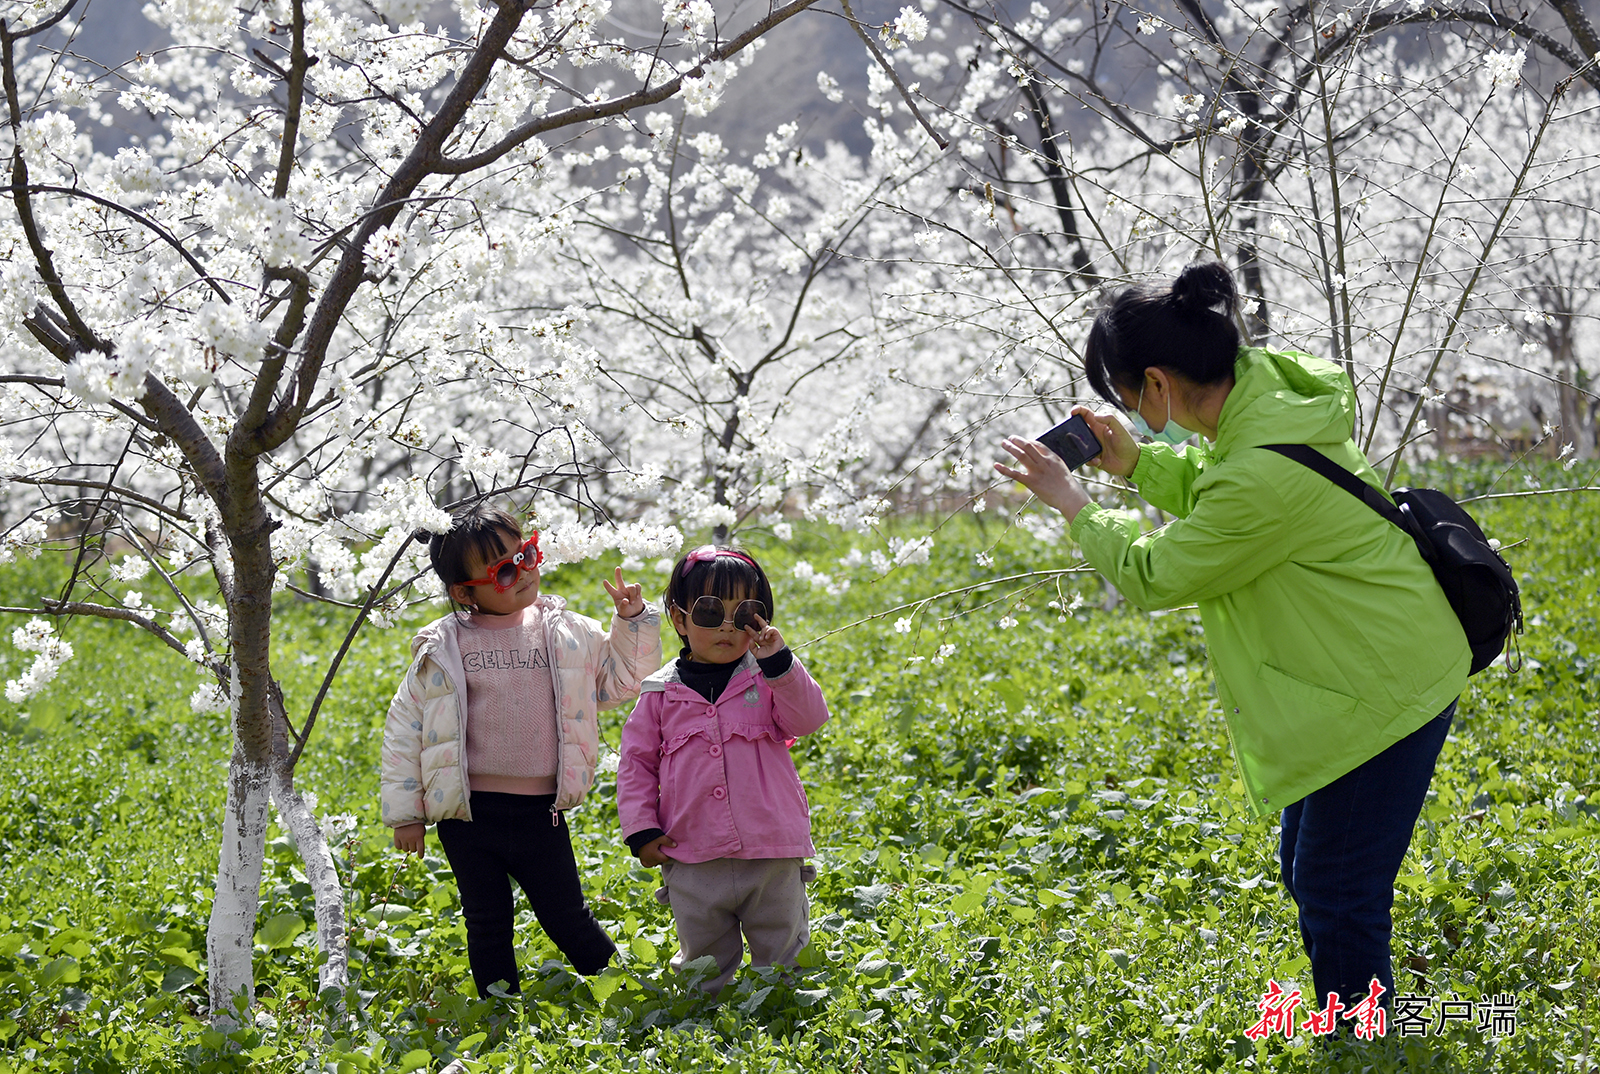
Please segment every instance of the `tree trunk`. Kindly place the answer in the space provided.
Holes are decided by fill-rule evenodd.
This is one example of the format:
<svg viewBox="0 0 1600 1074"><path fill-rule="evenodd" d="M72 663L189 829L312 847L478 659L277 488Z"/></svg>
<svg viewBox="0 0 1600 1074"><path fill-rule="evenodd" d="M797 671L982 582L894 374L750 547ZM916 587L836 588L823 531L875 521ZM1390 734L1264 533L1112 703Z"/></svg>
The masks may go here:
<svg viewBox="0 0 1600 1074"><path fill-rule="evenodd" d="M346 921L343 892L333 857L325 835L304 798L294 786L294 773L288 739L289 726L281 689L274 678L268 686L268 703L273 724L271 797L278 810L281 822L291 835L313 893L318 950L326 956L319 970L318 992L331 987L342 990L348 985L348 955Z"/></svg>
<svg viewBox="0 0 1600 1074"><path fill-rule="evenodd" d="M326 956L319 971L318 991L332 988L343 990L348 984L348 953L346 920L343 891L332 854L324 833L303 798L293 785L293 771L280 761L273 766L272 797L284 824L292 836L313 891L318 949Z"/></svg>
<svg viewBox="0 0 1600 1074"><path fill-rule="evenodd" d="M207 970L211 1017L215 1025L231 1027L237 1024L233 1002L241 993L249 1004L254 1000L252 963L253 937L259 899L269 802L270 770L265 760L250 761L236 731L230 771L217 878L207 937ZM237 730L239 693L236 669L231 692Z"/></svg>
<svg viewBox="0 0 1600 1074"><path fill-rule="evenodd" d="M232 1005L237 996L253 1004L254 993L251 957L264 854L265 835L272 785L273 697L278 691L270 673L271 597L275 570L269 541L273 525L266 512L256 470L257 458L229 447L225 466L230 495L219 505L228 549L216 559L228 576L219 576L228 603L231 675L230 700L234 744L215 897L207 938L210 1015L214 1025L227 1026L237 1023Z"/></svg>

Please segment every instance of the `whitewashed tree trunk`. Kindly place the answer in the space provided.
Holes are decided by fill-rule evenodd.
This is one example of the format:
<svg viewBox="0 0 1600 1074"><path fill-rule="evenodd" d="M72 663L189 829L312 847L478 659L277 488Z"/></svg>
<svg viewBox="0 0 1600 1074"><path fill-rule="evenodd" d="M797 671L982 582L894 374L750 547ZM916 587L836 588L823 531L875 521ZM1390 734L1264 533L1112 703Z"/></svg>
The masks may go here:
<svg viewBox="0 0 1600 1074"><path fill-rule="evenodd" d="M273 725L271 798L278 810L280 821L290 834L313 892L315 925L318 949L327 956L319 970L318 991L332 987L343 990L348 983L348 952L344 894L327 838L306 800L294 785L294 757L289 746L289 725L281 691L274 680L268 690L268 706Z"/></svg>
<svg viewBox="0 0 1600 1074"><path fill-rule="evenodd" d="M325 835L302 796L292 785L292 772L280 769L273 775L272 798L282 821L294 840L308 881L313 890L314 910L318 949L327 956L319 971L318 991L332 987L342 990L348 983L348 951L344 895L333 856Z"/></svg>
<svg viewBox="0 0 1600 1074"><path fill-rule="evenodd" d="M241 993L253 1004L252 948L264 856L271 773L265 763L248 763L238 742L231 762L221 848L213 904L207 934L207 971L211 1016L215 1025L235 1024L233 1001Z"/></svg>

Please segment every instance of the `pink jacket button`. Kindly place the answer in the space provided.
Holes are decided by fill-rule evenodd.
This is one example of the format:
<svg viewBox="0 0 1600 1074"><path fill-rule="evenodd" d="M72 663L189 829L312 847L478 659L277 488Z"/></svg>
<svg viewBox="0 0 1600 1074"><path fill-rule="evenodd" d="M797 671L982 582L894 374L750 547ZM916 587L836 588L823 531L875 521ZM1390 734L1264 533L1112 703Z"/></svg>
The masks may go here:
<svg viewBox="0 0 1600 1074"><path fill-rule="evenodd" d="M709 755L714 758L721 756L722 751L720 745L713 744L709 750Z"/></svg>
<svg viewBox="0 0 1600 1074"><path fill-rule="evenodd" d="M726 798L726 791L724 787L719 786L714 789L712 793L714 798L720 801Z"/></svg>

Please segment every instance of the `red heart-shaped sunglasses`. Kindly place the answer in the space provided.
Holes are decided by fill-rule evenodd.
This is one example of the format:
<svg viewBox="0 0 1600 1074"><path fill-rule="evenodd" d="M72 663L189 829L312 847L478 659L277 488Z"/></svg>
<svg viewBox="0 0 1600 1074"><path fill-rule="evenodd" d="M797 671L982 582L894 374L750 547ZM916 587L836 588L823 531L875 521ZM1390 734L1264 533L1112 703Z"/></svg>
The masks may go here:
<svg viewBox="0 0 1600 1074"><path fill-rule="evenodd" d="M503 593L515 586L522 572L535 570L543 560L542 552L538 547L538 532L534 531L530 537L513 553L489 566L485 577L460 583L465 586L492 585L497 593Z"/></svg>

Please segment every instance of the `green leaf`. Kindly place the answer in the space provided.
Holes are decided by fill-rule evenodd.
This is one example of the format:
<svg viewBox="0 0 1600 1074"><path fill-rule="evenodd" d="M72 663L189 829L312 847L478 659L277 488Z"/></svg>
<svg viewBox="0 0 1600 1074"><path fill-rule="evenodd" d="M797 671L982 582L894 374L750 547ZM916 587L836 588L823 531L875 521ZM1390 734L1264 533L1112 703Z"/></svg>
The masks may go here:
<svg viewBox="0 0 1600 1074"><path fill-rule="evenodd" d="M38 974L39 985L44 988L50 988L56 985L74 983L80 980L81 970L77 960L70 957L62 957L49 962L40 967Z"/></svg>
<svg viewBox="0 0 1600 1074"><path fill-rule="evenodd" d="M197 971L186 966L169 968L163 976L160 986L163 992L173 993L181 991L198 979L200 975Z"/></svg>
<svg viewBox="0 0 1600 1074"><path fill-rule="evenodd" d="M601 974L587 979L590 991L597 1003L602 1004L613 994L626 978L624 973L613 968L607 970Z"/></svg>
<svg viewBox="0 0 1600 1074"><path fill-rule="evenodd" d="M158 953L190 969L198 971L198 954L185 948L173 947L161 948Z"/></svg>
<svg viewBox="0 0 1600 1074"><path fill-rule="evenodd" d="M641 935L634 937L629 946L632 954L641 961L647 963L654 963L658 957L656 946L647 938Z"/></svg>
<svg viewBox="0 0 1600 1074"><path fill-rule="evenodd" d="M888 976L891 971L893 963L884 959L864 959L855 967L855 972L863 978L872 979Z"/></svg>
<svg viewBox="0 0 1600 1074"><path fill-rule="evenodd" d="M255 941L273 949L280 949L290 946L297 937L306 930L305 920L297 913L289 912L275 915L263 922L256 934Z"/></svg>
<svg viewBox="0 0 1600 1074"><path fill-rule="evenodd" d="M393 1069L400 1074L408 1074L413 1071L427 1067L431 1063L432 1055L426 1049L415 1049L404 1054Z"/></svg>
<svg viewBox="0 0 1600 1074"><path fill-rule="evenodd" d="M949 909L958 916L967 916L982 905L985 897L995 878L992 874L982 874L968 880L962 893L952 900Z"/></svg>
<svg viewBox="0 0 1600 1074"><path fill-rule="evenodd" d="M1310 966L1309 956L1302 952L1278 965L1275 976L1281 979L1292 978L1306 969Z"/></svg>

